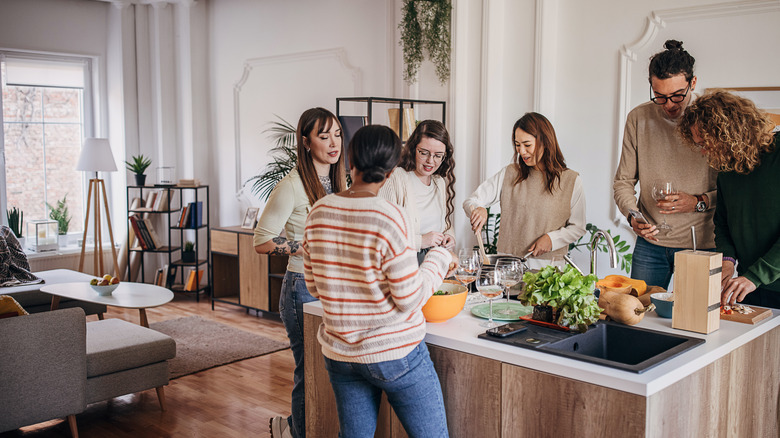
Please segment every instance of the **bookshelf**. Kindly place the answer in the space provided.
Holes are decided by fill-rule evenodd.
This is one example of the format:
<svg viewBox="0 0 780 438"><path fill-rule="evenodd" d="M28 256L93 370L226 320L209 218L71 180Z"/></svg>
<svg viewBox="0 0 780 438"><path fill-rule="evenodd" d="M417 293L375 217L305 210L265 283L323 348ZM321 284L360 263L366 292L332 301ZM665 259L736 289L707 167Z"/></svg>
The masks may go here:
<svg viewBox="0 0 780 438"><path fill-rule="evenodd" d="M127 186L127 197L128 221L127 265L126 278L130 281L157 283L175 292L194 293L198 302L202 291L208 294L212 287L210 226L209 209L209 185L195 186ZM184 244L188 241L193 242L197 255L193 261L184 261L182 255ZM158 273L148 276L145 267L147 263L154 263ZM160 277L159 269L164 269Z"/></svg>
<svg viewBox="0 0 780 438"><path fill-rule="evenodd" d="M442 101L398 98L374 97L337 97L336 102L336 115L343 124L349 125L344 128L346 135L343 143L348 144L350 135L361 126L361 119L363 124L382 123L384 115L377 117L375 106L379 105L380 109L398 109L398 121L392 120L388 121L388 125L405 141L406 135L410 135L415 125L415 120L405 120L409 110L414 111L415 107L419 108L430 106L429 116L417 114L414 115L420 120L434 118L435 107L440 105L441 113L440 121L446 125L446 102ZM343 110L344 103L354 103L359 110L352 109L351 114L357 111L359 115L346 115Z"/></svg>

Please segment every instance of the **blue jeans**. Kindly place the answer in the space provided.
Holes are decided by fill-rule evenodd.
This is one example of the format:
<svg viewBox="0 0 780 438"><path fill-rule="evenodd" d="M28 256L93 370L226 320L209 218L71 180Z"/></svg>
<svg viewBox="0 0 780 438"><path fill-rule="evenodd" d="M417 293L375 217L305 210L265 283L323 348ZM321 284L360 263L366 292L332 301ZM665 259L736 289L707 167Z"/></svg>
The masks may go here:
<svg viewBox="0 0 780 438"><path fill-rule="evenodd" d="M658 286L668 289L669 283L674 270L674 257L675 253L687 248L670 248L654 245L641 237L637 237L632 261L631 278L642 280L646 282L648 286Z"/></svg>
<svg viewBox="0 0 780 438"><path fill-rule="evenodd" d="M303 327L303 304L317 300L308 293L305 282L304 274L287 271L282 283L279 306L280 317L286 328L295 362L294 377L294 384L292 392L291 414L287 419L292 436L296 438L305 438L305 398L304 375L304 350Z"/></svg>
<svg viewBox="0 0 780 438"><path fill-rule="evenodd" d="M410 437L448 437L448 431L441 387L425 343L421 342L406 358L371 364L362 364L336 361L325 358L325 363L335 395L340 425L339 437L373 437L375 432L382 391L386 393L389 402Z"/></svg>

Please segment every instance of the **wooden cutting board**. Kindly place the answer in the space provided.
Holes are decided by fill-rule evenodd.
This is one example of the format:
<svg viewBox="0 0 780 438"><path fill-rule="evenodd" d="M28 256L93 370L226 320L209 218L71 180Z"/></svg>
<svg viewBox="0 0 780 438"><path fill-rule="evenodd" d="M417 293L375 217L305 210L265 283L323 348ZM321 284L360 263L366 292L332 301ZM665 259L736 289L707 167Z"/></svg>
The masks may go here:
<svg viewBox="0 0 780 438"><path fill-rule="evenodd" d="M755 312L748 314L742 314L735 311L731 314L720 314L721 320L725 320L749 324L755 324L760 321L769 317L772 315L772 310L768 308L757 307L752 305L748 307L751 307Z"/></svg>

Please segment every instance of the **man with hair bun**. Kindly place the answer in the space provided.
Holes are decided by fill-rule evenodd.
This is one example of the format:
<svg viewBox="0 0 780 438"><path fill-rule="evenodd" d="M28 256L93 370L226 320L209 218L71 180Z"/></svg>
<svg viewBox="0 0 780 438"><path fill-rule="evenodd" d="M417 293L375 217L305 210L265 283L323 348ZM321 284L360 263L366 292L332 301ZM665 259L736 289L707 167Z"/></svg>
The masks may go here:
<svg viewBox="0 0 780 438"><path fill-rule="evenodd" d="M692 248L691 226L695 226L697 249L711 249L715 247L713 217L716 200L716 172L708 166L705 157L685 146L675 130L681 115L692 101L697 79L694 75L694 59L683 47L681 41L669 40L664 44L665 50L651 56L649 68L650 101L637 106L628 114L625 126L621 157L613 182L613 193L616 204L638 237L633 254L631 277L643 280L648 284L668 288L674 266L674 254L681 250ZM653 187L656 182L671 182L675 191L657 201L653 197ZM644 223L632 217L629 210L639 210L650 223ZM667 223L670 228L662 230L654 224ZM640 186L638 198L636 188L637 182Z"/></svg>

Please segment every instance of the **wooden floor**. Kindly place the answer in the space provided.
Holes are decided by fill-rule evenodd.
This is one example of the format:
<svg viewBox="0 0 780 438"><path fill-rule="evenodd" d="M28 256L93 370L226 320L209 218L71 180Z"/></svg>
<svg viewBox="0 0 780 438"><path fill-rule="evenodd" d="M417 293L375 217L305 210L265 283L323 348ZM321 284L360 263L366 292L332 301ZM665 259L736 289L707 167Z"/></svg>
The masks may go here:
<svg viewBox="0 0 780 438"><path fill-rule="evenodd" d="M76 417L81 438L144 437L269 437L268 420L275 415L289 415L294 362L291 351L286 349L281 351L214 368L173 380L165 388L167 411L161 412L154 389L89 405L85 411ZM195 315L284 342L288 342L285 329L277 317L258 317L242 308L216 302L214 312L208 300L203 298L197 304L193 295L176 294L173 301L161 307L147 310L149 323ZM0 438L17 437L71 437L66 420L55 420L0 434ZM110 308L105 318L119 318L135 323L139 321L138 310ZM90 316L87 321L96 320L96 316Z"/></svg>

